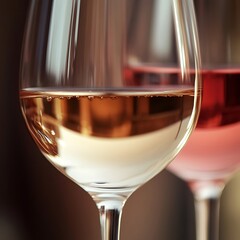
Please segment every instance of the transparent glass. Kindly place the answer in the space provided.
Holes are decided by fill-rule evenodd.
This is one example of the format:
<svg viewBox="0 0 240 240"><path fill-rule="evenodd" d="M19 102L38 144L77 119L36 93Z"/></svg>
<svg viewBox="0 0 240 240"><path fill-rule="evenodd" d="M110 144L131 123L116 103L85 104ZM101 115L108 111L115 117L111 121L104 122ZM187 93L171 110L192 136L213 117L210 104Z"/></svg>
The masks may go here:
<svg viewBox="0 0 240 240"><path fill-rule="evenodd" d="M196 215L196 228L198 240L215 240L219 239L219 203L222 191L227 182L240 167L240 95L239 95L240 83L240 2L236 0L195 0L195 9L197 17L200 43L202 68L203 96L201 109L197 127L190 139L175 161L171 163L168 169L172 171L183 179L187 181L193 193L195 199Z"/></svg>
<svg viewBox="0 0 240 240"><path fill-rule="evenodd" d="M196 123L200 107L201 94L200 67L198 40L193 4L191 0L80 0L36 0L31 2L24 41L21 66L20 95L21 108L29 131L43 155L59 170L91 195L99 210L102 235L103 240L119 240L122 208L128 197L142 185L161 171L177 154L186 142Z"/></svg>

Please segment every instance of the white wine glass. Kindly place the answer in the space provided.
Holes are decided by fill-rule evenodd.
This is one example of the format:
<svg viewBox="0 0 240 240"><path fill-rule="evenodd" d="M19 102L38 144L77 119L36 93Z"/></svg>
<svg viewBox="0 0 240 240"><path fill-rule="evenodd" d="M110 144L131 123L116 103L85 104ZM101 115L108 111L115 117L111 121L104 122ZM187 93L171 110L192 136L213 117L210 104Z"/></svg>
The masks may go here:
<svg viewBox="0 0 240 240"><path fill-rule="evenodd" d="M20 99L22 111L29 131L41 152L60 171L91 195L100 212L101 235L103 240L119 240L122 208L128 197L141 186L161 171L176 155L186 142L196 123L201 97L201 82L199 78L199 70L200 66L198 42L193 5L191 0L97 0L45 0L33 0L30 5L23 48L20 79Z"/></svg>
<svg viewBox="0 0 240 240"><path fill-rule="evenodd" d="M170 164L168 169L187 182L193 194L195 205L196 230L197 240L219 240L219 234L220 201L223 190L227 183L239 169L240 165L240 93L239 95L240 84L240 5L238 0L195 0L195 10L197 18L200 43L201 55L203 90L203 99L197 126L186 145L174 161Z"/></svg>

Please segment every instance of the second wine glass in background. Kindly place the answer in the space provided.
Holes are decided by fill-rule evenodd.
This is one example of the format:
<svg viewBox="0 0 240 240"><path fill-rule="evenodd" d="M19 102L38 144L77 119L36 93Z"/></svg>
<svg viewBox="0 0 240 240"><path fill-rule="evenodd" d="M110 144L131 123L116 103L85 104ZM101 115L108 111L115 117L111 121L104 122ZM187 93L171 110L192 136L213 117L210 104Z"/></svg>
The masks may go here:
<svg viewBox="0 0 240 240"><path fill-rule="evenodd" d="M202 60L203 98L202 105L197 127L186 146L174 162L171 163L168 169L186 181L193 193L195 201L196 217L196 224L197 240L219 240L219 203L223 188L231 177L240 168L240 19L239 15L240 9L240 4L238 0L202 1L195 0L199 33Z"/></svg>

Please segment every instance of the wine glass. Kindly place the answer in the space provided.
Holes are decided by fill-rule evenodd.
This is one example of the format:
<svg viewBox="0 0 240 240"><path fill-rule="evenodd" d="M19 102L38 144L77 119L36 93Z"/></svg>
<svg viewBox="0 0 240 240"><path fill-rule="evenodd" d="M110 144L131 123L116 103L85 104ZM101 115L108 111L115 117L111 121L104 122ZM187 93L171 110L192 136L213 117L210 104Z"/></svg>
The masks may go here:
<svg viewBox="0 0 240 240"><path fill-rule="evenodd" d="M201 53L203 92L203 98L197 127L191 136L189 141L175 160L170 164L168 169L187 182L193 194L194 198L196 214L196 228L197 240L215 240L219 239L219 202L225 185L235 172L240 168L240 97L239 93L240 85L240 2L236 0L214 0L210 1L206 0L197 1L195 3L195 9L197 18L199 34Z"/></svg>
<svg viewBox="0 0 240 240"><path fill-rule="evenodd" d="M20 99L22 111L29 131L41 152L60 171L90 194L99 209L102 239L113 240L119 239L121 213L127 198L142 185L161 171L176 155L186 142L196 123L200 107L201 83L199 76L200 61L194 11L192 1L167 0L169 1L153 0L73 0L35 0L31 2L24 41L20 78Z"/></svg>

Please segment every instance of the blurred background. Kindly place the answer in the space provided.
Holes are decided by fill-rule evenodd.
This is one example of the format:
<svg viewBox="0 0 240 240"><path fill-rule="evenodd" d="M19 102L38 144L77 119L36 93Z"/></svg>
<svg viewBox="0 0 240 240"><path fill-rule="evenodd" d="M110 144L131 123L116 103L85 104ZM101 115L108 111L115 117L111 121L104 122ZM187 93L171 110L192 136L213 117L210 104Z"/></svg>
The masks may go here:
<svg viewBox="0 0 240 240"><path fill-rule="evenodd" d="M36 147L28 133L20 111L18 93L19 66L24 26L29 0L13 0L11 1L1 1L0 6L0 100L1 107L0 124L0 240L38 240L43 239L50 240L100 240L100 231L98 211L90 196L60 173L45 159ZM121 240L157 240L161 239L168 240L195 240L193 201L191 193L185 183L167 171L164 171L157 176L133 194L125 205L122 222ZM240 234L239 224L240 220L240 174L237 174L228 184L223 192L221 205L220 240L239 240Z"/></svg>

